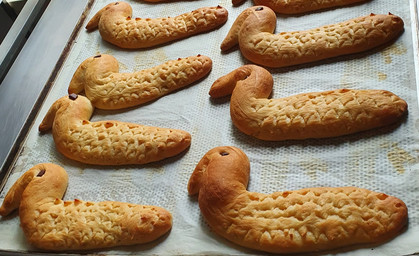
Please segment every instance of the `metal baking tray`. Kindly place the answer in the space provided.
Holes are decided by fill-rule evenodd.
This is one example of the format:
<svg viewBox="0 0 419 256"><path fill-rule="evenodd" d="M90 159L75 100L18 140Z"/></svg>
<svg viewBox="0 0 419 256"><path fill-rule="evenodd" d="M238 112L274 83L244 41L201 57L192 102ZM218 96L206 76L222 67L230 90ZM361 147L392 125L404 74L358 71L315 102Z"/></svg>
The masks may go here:
<svg viewBox="0 0 419 256"><path fill-rule="evenodd" d="M173 16L205 6L221 5L229 10L229 19L221 28L198 36L143 50L121 50L101 40L98 31L89 33L83 29L88 20L107 0L81 0L75 2L51 1L26 44L0 86L0 144L1 178L0 201L4 198L7 189L18 176L39 161L48 161L65 166L70 175L70 184L64 199L69 200L76 198L94 201L111 200L147 204L158 204L172 211L174 218L173 230L165 237L151 244L86 252L105 254L153 254L157 255L200 254L253 255L257 252L236 246L211 233L200 214L196 198L187 196L186 184L195 166L205 152L215 146L230 145L241 147L248 155L252 163L249 190L268 193L314 186L339 186L354 185L395 195L404 200L409 208L409 226L404 233L387 243L373 247L333 251L325 254L355 254L406 255L419 253L419 210L419 138L419 132L415 125L418 116L418 23L417 0L380 1L372 0L362 4L305 15L289 16L278 16L277 31L310 28L315 24L323 25L374 12L392 12L405 20L405 31L395 43L369 52L314 63L279 69L269 69L274 76L275 86L272 97L336 87L383 87L393 89L409 98L409 119L398 127L327 140L288 141L277 143L261 142L240 133L231 123L228 110L229 99L210 100L208 94L209 87L218 77L248 62L236 51L221 54L219 46L238 13L253 3L249 0L239 6L233 6L229 0L214 2L208 0L153 3L129 1L133 7L135 16L150 17ZM100 53L108 53L117 57L122 72L131 72L160 64L167 60L204 53L213 59L213 69L208 77L197 83L144 106L118 111L96 110L93 119L98 120L111 119L184 129L192 133L192 144L189 150L175 158L143 166L103 167L84 165L66 159L55 151L51 134L38 135L37 126L52 102L64 95L73 72L83 59ZM16 212L13 216L0 219L0 253L13 254L40 252L28 246L19 227L19 219ZM84 183L74 184L81 179L85 179ZM406 83L411 90L403 90ZM395 174L396 178L388 181Z"/></svg>

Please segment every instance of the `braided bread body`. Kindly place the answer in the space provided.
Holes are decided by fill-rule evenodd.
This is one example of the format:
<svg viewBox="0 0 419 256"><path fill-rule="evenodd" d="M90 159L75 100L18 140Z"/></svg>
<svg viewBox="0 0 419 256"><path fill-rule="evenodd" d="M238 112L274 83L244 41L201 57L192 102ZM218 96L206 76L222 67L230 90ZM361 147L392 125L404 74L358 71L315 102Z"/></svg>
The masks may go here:
<svg viewBox="0 0 419 256"><path fill-rule="evenodd" d="M91 101L94 106L101 109L120 109L139 105L159 98L173 91L189 85L202 78L209 73L212 67L212 62L210 58L202 55L193 56L169 61L155 67L131 73L119 73L119 68L118 61L111 55L102 54L87 59L80 64L73 76L68 89L69 94L74 93L79 93L84 90L87 98Z"/></svg>
<svg viewBox="0 0 419 256"><path fill-rule="evenodd" d="M309 188L293 191L275 192L271 194L265 194L246 191L250 173L250 164L248 158L240 149L233 147L217 147L207 152L196 167L188 183L188 190L190 195L198 194L199 205L201 212L208 224L215 233L235 243L245 247L273 253L298 253L332 249L357 244L370 244L384 241L397 235L407 223L407 208L402 200L385 194L354 187L327 187Z"/></svg>
<svg viewBox="0 0 419 256"><path fill-rule="evenodd" d="M0 215L5 216L19 207L19 214L23 231L29 243L41 249L58 251L69 250L87 250L114 246L146 243L157 239L169 231L172 225L172 215L166 210L156 206L149 206L109 201L99 202L81 201L83 200L65 201L61 200L66 190L68 183L68 174L61 166L49 163L36 165L22 175L9 190L0 209Z"/></svg>
<svg viewBox="0 0 419 256"><path fill-rule="evenodd" d="M382 90L357 90L343 89L321 92L305 93L277 99L268 99L273 87L273 80L271 74L264 68L254 65L245 65L216 80L210 90L210 95L215 98L224 96L232 93L230 104L230 112L232 120L235 126L244 133L263 140L274 141L332 137L354 133L389 125L398 121L407 113L407 103L396 95L388 91Z"/></svg>
<svg viewBox="0 0 419 256"><path fill-rule="evenodd" d="M181 130L162 128L110 120L93 122L89 121L94 109L91 103L86 97L79 96L74 99L71 95L60 98L52 105L39 127L39 131L46 131L52 128L53 137L56 147L62 154L71 159L88 164L107 165L143 164L160 160L177 155L189 147L192 138L188 132Z"/></svg>
<svg viewBox="0 0 419 256"><path fill-rule="evenodd" d="M101 37L106 41L119 47L133 49L150 47L170 42L215 29L225 23L229 14L226 9L220 6L214 7L205 7L173 17L152 19L132 18L132 7L127 2L114 2L104 7L90 20L86 26L86 30L92 30L98 27Z"/></svg>
<svg viewBox="0 0 419 256"><path fill-rule="evenodd" d="M366 51L389 42L399 36L403 30L404 24L401 18L392 14L384 15L373 14L326 26L304 31L282 32L278 34L273 34L276 26L276 15L270 8L263 6L255 6L244 10L237 18L225 39L221 45L221 50L225 51L238 44L243 55L247 59L257 64L269 67L282 67L317 61L338 56L356 53Z"/></svg>

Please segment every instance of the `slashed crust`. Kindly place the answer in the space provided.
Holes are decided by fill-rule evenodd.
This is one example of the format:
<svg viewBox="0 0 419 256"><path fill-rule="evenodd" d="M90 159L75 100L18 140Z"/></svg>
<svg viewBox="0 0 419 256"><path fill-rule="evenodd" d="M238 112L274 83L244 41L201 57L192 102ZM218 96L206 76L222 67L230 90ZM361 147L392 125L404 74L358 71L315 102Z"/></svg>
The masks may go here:
<svg viewBox="0 0 419 256"><path fill-rule="evenodd" d="M101 36L104 40L119 47L133 49L150 47L170 42L215 29L225 23L229 14L226 9L220 6L214 7L203 7L187 13L181 14L175 17L159 18L132 18L132 8L130 4L125 2L120 1L118 2L110 3L95 14L86 26L86 30L93 30L98 28Z"/></svg>
<svg viewBox="0 0 419 256"><path fill-rule="evenodd" d="M67 157L80 162L99 165L112 165L143 164L160 160L177 155L189 147L191 142L191 136L188 132L181 130L148 126L112 120L92 122L89 121L94 109L91 103L86 97L73 94L69 96L65 96L57 100L50 108L39 127L39 131L43 132L52 128L52 133L57 150Z"/></svg>
<svg viewBox="0 0 419 256"><path fill-rule="evenodd" d="M365 2L369 0L252 0L257 5L261 5L266 6L270 8L277 13L286 14L299 14L311 12L335 7L339 7L351 5L362 2ZM233 4L236 5L241 3L246 0L232 0Z"/></svg>
<svg viewBox="0 0 419 256"><path fill-rule="evenodd" d="M216 98L231 94L230 107L230 115L235 126L244 133L263 140L274 141L333 137L345 135L390 125L401 120L407 112L407 103L395 94L384 90L363 90L341 89L329 91L305 93L277 99L269 99L273 85L273 79L270 73L264 68L254 65L245 65L218 79L214 82L210 90L210 96Z"/></svg>
<svg viewBox="0 0 419 256"><path fill-rule="evenodd" d="M61 200L66 190L68 183L68 174L61 166L49 163L42 163L34 166L23 174L15 183L8 192L0 209L0 216L6 216L18 208L22 228L29 243L40 249L57 251L70 250L84 250L102 248L123 245L141 244L155 240L169 231L172 225L172 216L168 211L160 207L110 201L94 202L80 200L68 201Z"/></svg>
<svg viewBox="0 0 419 256"><path fill-rule="evenodd" d="M275 192L271 194L252 192L246 190L250 174L250 164L246 155L238 148L225 146L214 148L207 152L197 165L188 183L188 191L190 195L198 194L199 205L201 212L213 232L235 243L245 247L273 253L293 253L312 252L322 250L328 250L351 245L380 243L396 236L407 223L408 210L403 201L395 197L361 188L353 187L328 187L308 188L292 191Z"/></svg>
<svg viewBox="0 0 419 256"><path fill-rule="evenodd" d="M212 62L210 58L206 56L200 55L168 61L160 65L150 68L131 73L120 73L118 61L113 56L105 54L101 54L89 58L83 61L79 66L73 76L69 86L68 93L80 93L85 90L86 96L96 108L105 109L119 109L131 107L143 104L159 98L169 93L189 85L207 75L210 71L212 67Z"/></svg>
<svg viewBox="0 0 419 256"><path fill-rule="evenodd" d="M274 34L275 27L277 22L275 13L269 8L265 6L255 6L246 9L239 15L221 45L221 50L226 51L238 44L243 55L247 59L259 65L270 67L282 67L317 61L343 55L352 54L366 51L392 41L399 36L404 29L404 24L401 18L392 14L371 14L367 16L360 17L349 20L304 31L283 32Z"/></svg>

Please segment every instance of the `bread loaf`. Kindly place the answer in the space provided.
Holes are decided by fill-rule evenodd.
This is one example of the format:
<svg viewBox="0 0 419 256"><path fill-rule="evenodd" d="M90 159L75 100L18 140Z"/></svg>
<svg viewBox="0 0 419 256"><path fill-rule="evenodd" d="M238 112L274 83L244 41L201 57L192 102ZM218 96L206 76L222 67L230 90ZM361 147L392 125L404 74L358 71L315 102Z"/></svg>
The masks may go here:
<svg viewBox="0 0 419 256"><path fill-rule="evenodd" d="M238 44L243 55L247 59L259 65L270 67L282 67L317 61L338 56L357 53L366 51L387 43L398 37L404 29L404 24L401 18L392 14L385 15L373 14L349 20L304 31L281 32L277 34L273 34L275 29L277 20L274 12L269 8L265 6L255 6L244 10L237 18L221 45L221 50L226 51Z"/></svg>
<svg viewBox="0 0 419 256"><path fill-rule="evenodd" d="M98 28L101 36L104 40L119 47L133 49L150 47L170 42L212 30L220 26L226 22L228 15L227 10L221 6L213 7L205 7L173 17L161 18L132 18L132 8L130 4L125 2L120 1L108 4L104 7L93 16L86 26L86 29L90 31Z"/></svg>
<svg viewBox="0 0 419 256"><path fill-rule="evenodd" d="M143 164L160 160L177 155L189 147L191 142L191 136L187 131L180 130L147 126L136 124L111 120L105 121L90 122L89 120L93 112L94 108L91 103L86 97L74 94L70 94L59 99L51 106L39 127L40 132L44 132L52 128L52 132L56 148L60 152L65 156L71 159L84 163L99 165L112 165Z"/></svg>
<svg viewBox="0 0 419 256"><path fill-rule="evenodd" d="M395 94L384 90L364 90L340 89L328 91L305 93L277 99L268 99L273 87L273 79L270 73L264 68L254 65L245 65L216 80L210 90L210 96L216 98L231 94L230 107L230 115L235 126L244 133L260 139L270 141L297 140L311 138L321 138L341 136L385 126L395 123L401 120L407 112L407 103Z"/></svg>
<svg viewBox="0 0 419 256"><path fill-rule="evenodd" d="M286 14L299 14L321 10L329 8L346 6L367 1L365 0L252 0L257 5L261 5L266 6L270 8L277 13ZM245 1L243 0L232 0L234 6L235 5L239 4Z"/></svg>
<svg viewBox="0 0 419 256"><path fill-rule="evenodd" d="M26 172L16 181L7 194L0 208L0 216L6 216L18 207L21 225L27 240L32 245L40 249L57 251L86 250L124 245L141 244L155 240L168 232L172 225L172 216L168 211L160 207L110 201L98 202L85 201L76 199L72 201L63 201L62 199L68 184L68 174L61 166L49 163L36 165Z"/></svg>
<svg viewBox="0 0 419 256"><path fill-rule="evenodd" d="M407 223L408 217L408 210L403 201L395 197L361 188L353 187L326 187L308 188L292 191L280 191L269 194L247 191L250 173L250 164L248 158L240 149L233 147L217 147L207 152L197 165L189 180L188 189L190 195L198 194L199 207L204 218L213 232L237 244L245 247L277 254L284 253L303 253L328 250L351 245L381 243L398 235Z"/></svg>
<svg viewBox="0 0 419 256"><path fill-rule="evenodd" d="M193 56L169 61L154 67L131 73L119 73L119 67L118 62L112 55L102 54L87 59L80 64L73 76L68 89L69 94L75 93L78 94L84 90L87 97L96 108L105 109L120 109L135 106L146 103L159 98L175 90L185 87L202 78L208 74L212 67L212 62L210 58L202 55Z"/></svg>

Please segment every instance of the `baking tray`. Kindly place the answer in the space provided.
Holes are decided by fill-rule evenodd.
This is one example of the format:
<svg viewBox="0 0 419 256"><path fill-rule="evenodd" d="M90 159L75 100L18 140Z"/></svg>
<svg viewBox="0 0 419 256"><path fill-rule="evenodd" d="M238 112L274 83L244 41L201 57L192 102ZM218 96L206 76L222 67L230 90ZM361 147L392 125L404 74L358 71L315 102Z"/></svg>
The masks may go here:
<svg viewBox="0 0 419 256"><path fill-rule="evenodd" d="M373 247L344 249L323 254L352 254L407 255L419 252L419 159L418 102L417 47L417 2L412 0L380 1L374 0L361 4L302 15L292 16L278 15L277 31L301 30L341 21L371 13L393 13L402 17L405 23L405 32L391 44L367 52L314 63L278 69L269 69L273 75L275 84L272 97L276 98L303 92L348 88L386 89L395 92L409 103L409 116L399 125L332 139L276 142L263 142L242 134L232 125L229 114L229 99L211 100L208 95L209 87L219 77L248 62L243 58L238 50L222 54L218 47L240 11L252 5L250 1L234 8L229 0L214 2L209 0L150 3L131 1L134 17L156 17L173 16L205 6L221 5L229 10L229 18L226 24L216 30L161 46L139 50L122 50L101 40L98 31L88 33L83 29L86 22L99 9L111 1L99 0L89 2L64 51L42 92L25 129L16 145L17 150L8 164L2 184L1 201L15 180L30 167L41 162L53 162L66 168L70 178L65 200L78 199L94 201L110 200L162 206L172 212L174 220L171 232L162 238L149 244L114 248L87 252L104 254L209 255L253 255L259 253L235 245L213 234L201 216L196 198L187 195L187 182L197 162L211 148L224 145L232 145L243 149L251 161L251 179L248 190L266 193L277 191L320 186L357 186L394 195L404 200L409 209L409 226L403 233L387 243ZM56 152L51 134L38 134L37 127L51 104L57 99L66 94L69 81L78 65L87 57L106 53L111 54L119 60L121 72L130 72L158 65L168 60L200 54L209 56L213 61L213 69L207 77L192 85L145 105L125 110L112 111L96 110L91 120L118 120L149 125L182 129L192 133L192 143L189 149L178 156L155 163L139 166L104 167L81 164L70 160ZM7 253L32 253L38 251L28 245L19 226L19 218L16 214L0 220L0 248Z"/></svg>

